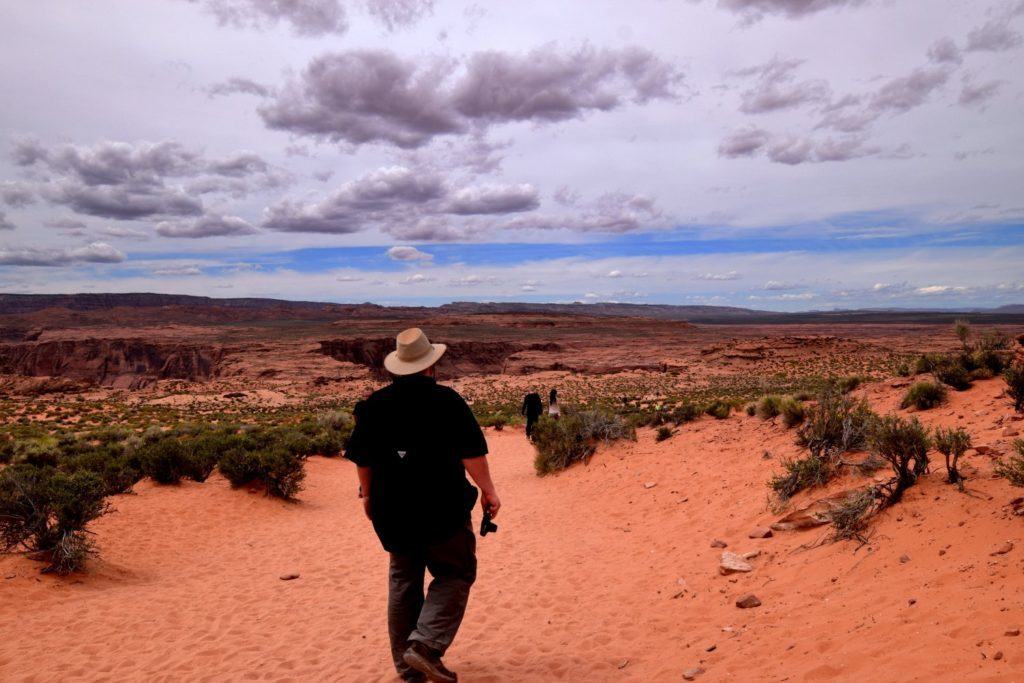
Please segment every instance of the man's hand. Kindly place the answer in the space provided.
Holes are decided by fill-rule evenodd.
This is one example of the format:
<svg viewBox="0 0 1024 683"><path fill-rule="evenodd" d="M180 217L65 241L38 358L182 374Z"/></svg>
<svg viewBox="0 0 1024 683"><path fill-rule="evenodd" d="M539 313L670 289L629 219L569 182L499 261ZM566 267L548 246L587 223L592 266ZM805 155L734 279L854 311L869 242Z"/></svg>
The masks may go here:
<svg viewBox="0 0 1024 683"><path fill-rule="evenodd" d="M484 512L489 513L492 519L496 517L501 507L501 502L495 491L491 490L490 492L482 492L481 499L481 506Z"/></svg>

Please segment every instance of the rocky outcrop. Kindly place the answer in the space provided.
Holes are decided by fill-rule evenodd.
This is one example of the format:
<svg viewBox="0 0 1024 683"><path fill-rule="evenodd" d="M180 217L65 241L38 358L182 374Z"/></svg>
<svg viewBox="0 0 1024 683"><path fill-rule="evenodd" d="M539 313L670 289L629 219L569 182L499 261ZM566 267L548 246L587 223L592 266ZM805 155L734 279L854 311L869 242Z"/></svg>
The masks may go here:
<svg viewBox="0 0 1024 683"><path fill-rule="evenodd" d="M88 382L100 386L127 389L141 388L161 379L172 379L202 381L212 378L223 355L222 349L211 346L169 343L154 343L139 339L83 339L47 341L0 346L0 374L18 375L30 377L57 377Z"/></svg>
<svg viewBox="0 0 1024 683"><path fill-rule="evenodd" d="M517 353L527 351L553 352L562 349L557 343L522 344L500 341L455 341L447 343L448 349L438 365L438 370L446 377L481 374L498 374L506 372L509 359ZM322 340L319 352L338 360L365 366L379 376L384 375L383 365L384 357L396 347L393 337L370 339L363 338Z"/></svg>

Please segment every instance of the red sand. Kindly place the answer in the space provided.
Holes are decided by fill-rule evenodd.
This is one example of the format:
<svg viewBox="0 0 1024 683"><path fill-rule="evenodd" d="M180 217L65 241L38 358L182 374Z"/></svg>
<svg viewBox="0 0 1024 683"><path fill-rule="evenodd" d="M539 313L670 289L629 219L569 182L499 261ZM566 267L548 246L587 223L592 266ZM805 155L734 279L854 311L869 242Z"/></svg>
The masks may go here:
<svg viewBox="0 0 1024 683"><path fill-rule="evenodd" d="M896 507L877 518L870 547L848 543L815 545L828 531L777 532L774 538L751 540L746 533L776 519L766 508L766 481L782 456L797 454L791 430L740 415L725 421L700 420L662 444L643 430L638 443L604 448L588 466L540 479L532 471L532 451L519 431L488 432L493 468L504 504L500 534L480 540L480 574L463 628L446 661L465 681L680 680L682 672L698 665L707 670L699 680L1012 680L1024 678L1024 639L1003 634L1022 627L1024 519L1009 515L1005 504L1021 491L990 477L990 460L973 454L966 458L969 496L942 482L941 464ZM92 563L90 574L66 579L38 575L39 565L21 557L0 558L0 681L88 680L393 680L385 629L386 559L361 511L350 463L313 457L301 503L291 505L228 487L222 478L173 488L139 484L137 494L115 498L116 511L94 525L103 558ZM927 423L968 425L978 445L1002 441L994 419L1011 413L997 380L951 396L950 405L920 414ZM720 577L715 537L737 552L760 550L753 573ZM868 388L877 409L890 410L899 392L884 385ZM760 608L739 610L733 602L750 591L764 602ZM1008 539L1017 546L1006 555L990 555ZM295 582L278 579L285 572L302 573Z"/></svg>

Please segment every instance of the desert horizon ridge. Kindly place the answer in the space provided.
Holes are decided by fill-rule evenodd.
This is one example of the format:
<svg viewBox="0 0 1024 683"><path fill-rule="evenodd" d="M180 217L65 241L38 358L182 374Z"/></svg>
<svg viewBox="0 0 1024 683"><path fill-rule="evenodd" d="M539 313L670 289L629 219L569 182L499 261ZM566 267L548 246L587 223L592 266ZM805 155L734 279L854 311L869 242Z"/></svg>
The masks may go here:
<svg viewBox="0 0 1024 683"><path fill-rule="evenodd" d="M998 468L1014 461L1021 426L1007 382L984 363L1011 366L1024 355L1024 324L893 323L708 325L669 320L548 313L464 313L426 318L347 314L331 321L250 311L242 315L213 306L187 308L188 324L166 306L0 313L0 329L34 325L30 339L0 343L4 466L98 472L106 512L87 524L85 563L63 576L48 553L15 552L0 558L0 620L19 625L0 643L0 673L4 679L151 679L392 680L383 618L385 557L359 507L352 465L340 458L354 403L385 382L378 367L397 330L416 323L451 349L439 367L440 381L461 391L484 428L504 502L500 533L478 540L480 571L462 632L445 661L464 680L711 680L823 680L883 676L888 680L935 680L953 671L967 680L1012 680L1020 661L1021 495ZM964 428L971 441L959 464L964 488L948 483L942 455L930 446L930 468L892 505L881 504L893 472L874 446L863 442L835 455L835 471L790 493L792 463L808 462L799 436L831 395L934 428ZM584 452L560 450L556 431L534 445L525 438L519 409L523 393L558 388L565 426L603 413L609 422ZM235 433L300 452L298 478L244 480L224 458ZM900 407L912 386L936 383L945 389L934 408ZM956 382L943 362L969 356L978 360L959 391L935 378ZM835 519L853 500L864 520L841 531ZM756 607L736 606L750 594Z"/></svg>

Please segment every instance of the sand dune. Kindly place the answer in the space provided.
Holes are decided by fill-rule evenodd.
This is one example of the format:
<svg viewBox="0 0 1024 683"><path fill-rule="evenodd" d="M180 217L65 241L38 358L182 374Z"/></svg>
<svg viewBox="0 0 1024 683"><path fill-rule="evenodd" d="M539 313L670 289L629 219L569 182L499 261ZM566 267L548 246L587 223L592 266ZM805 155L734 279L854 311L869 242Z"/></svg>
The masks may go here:
<svg viewBox="0 0 1024 683"><path fill-rule="evenodd" d="M967 459L968 496L943 483L938 468L875 522L871 545L819 543L827 531L777 532L772 538L750 539L747 532L777 519L766 507L766 481L782 456L797 454L791 430L739 415L723 422L703 418L662 444L642 430L638 442L602 449L588 466L540 479L532 472L532 450L519 431L488 432L494 469L504 503L500 533L479 541L481 572L463 629L446 660L467 681L627 681L680 680L683 671L701 666L700 680L1016 680L1024 669L1024 638L1004 634L1022 627L1024 525L1005 505L1018 492L990 476L991 460L972 451ZM115 498L116 511L94 525L103 555L86 575L62 579L38 574L39 565L21 557L0 558L0 680L393 680L384 624L387 561L360 509L350 463L312 457L301 503L289 504L231 488L220 477L170 488L141 483L136 494ZM1011 416L999 381L986 381L920 417L931 424L965 424L979 444L997 444ZM750 573L722 577L717 570L721 550L710 546L713 539L725 540L731 552L761 551ZM900 391L882 383L866 389L877 409L892 410ZM763 606L740 610L733 603L744 593L757 594ZM991 555L1008 540L1017 546L1007 554ZM856 483L849 477L816 496ZM301 574L297 581L278 578L289 571Z"/></svg>

